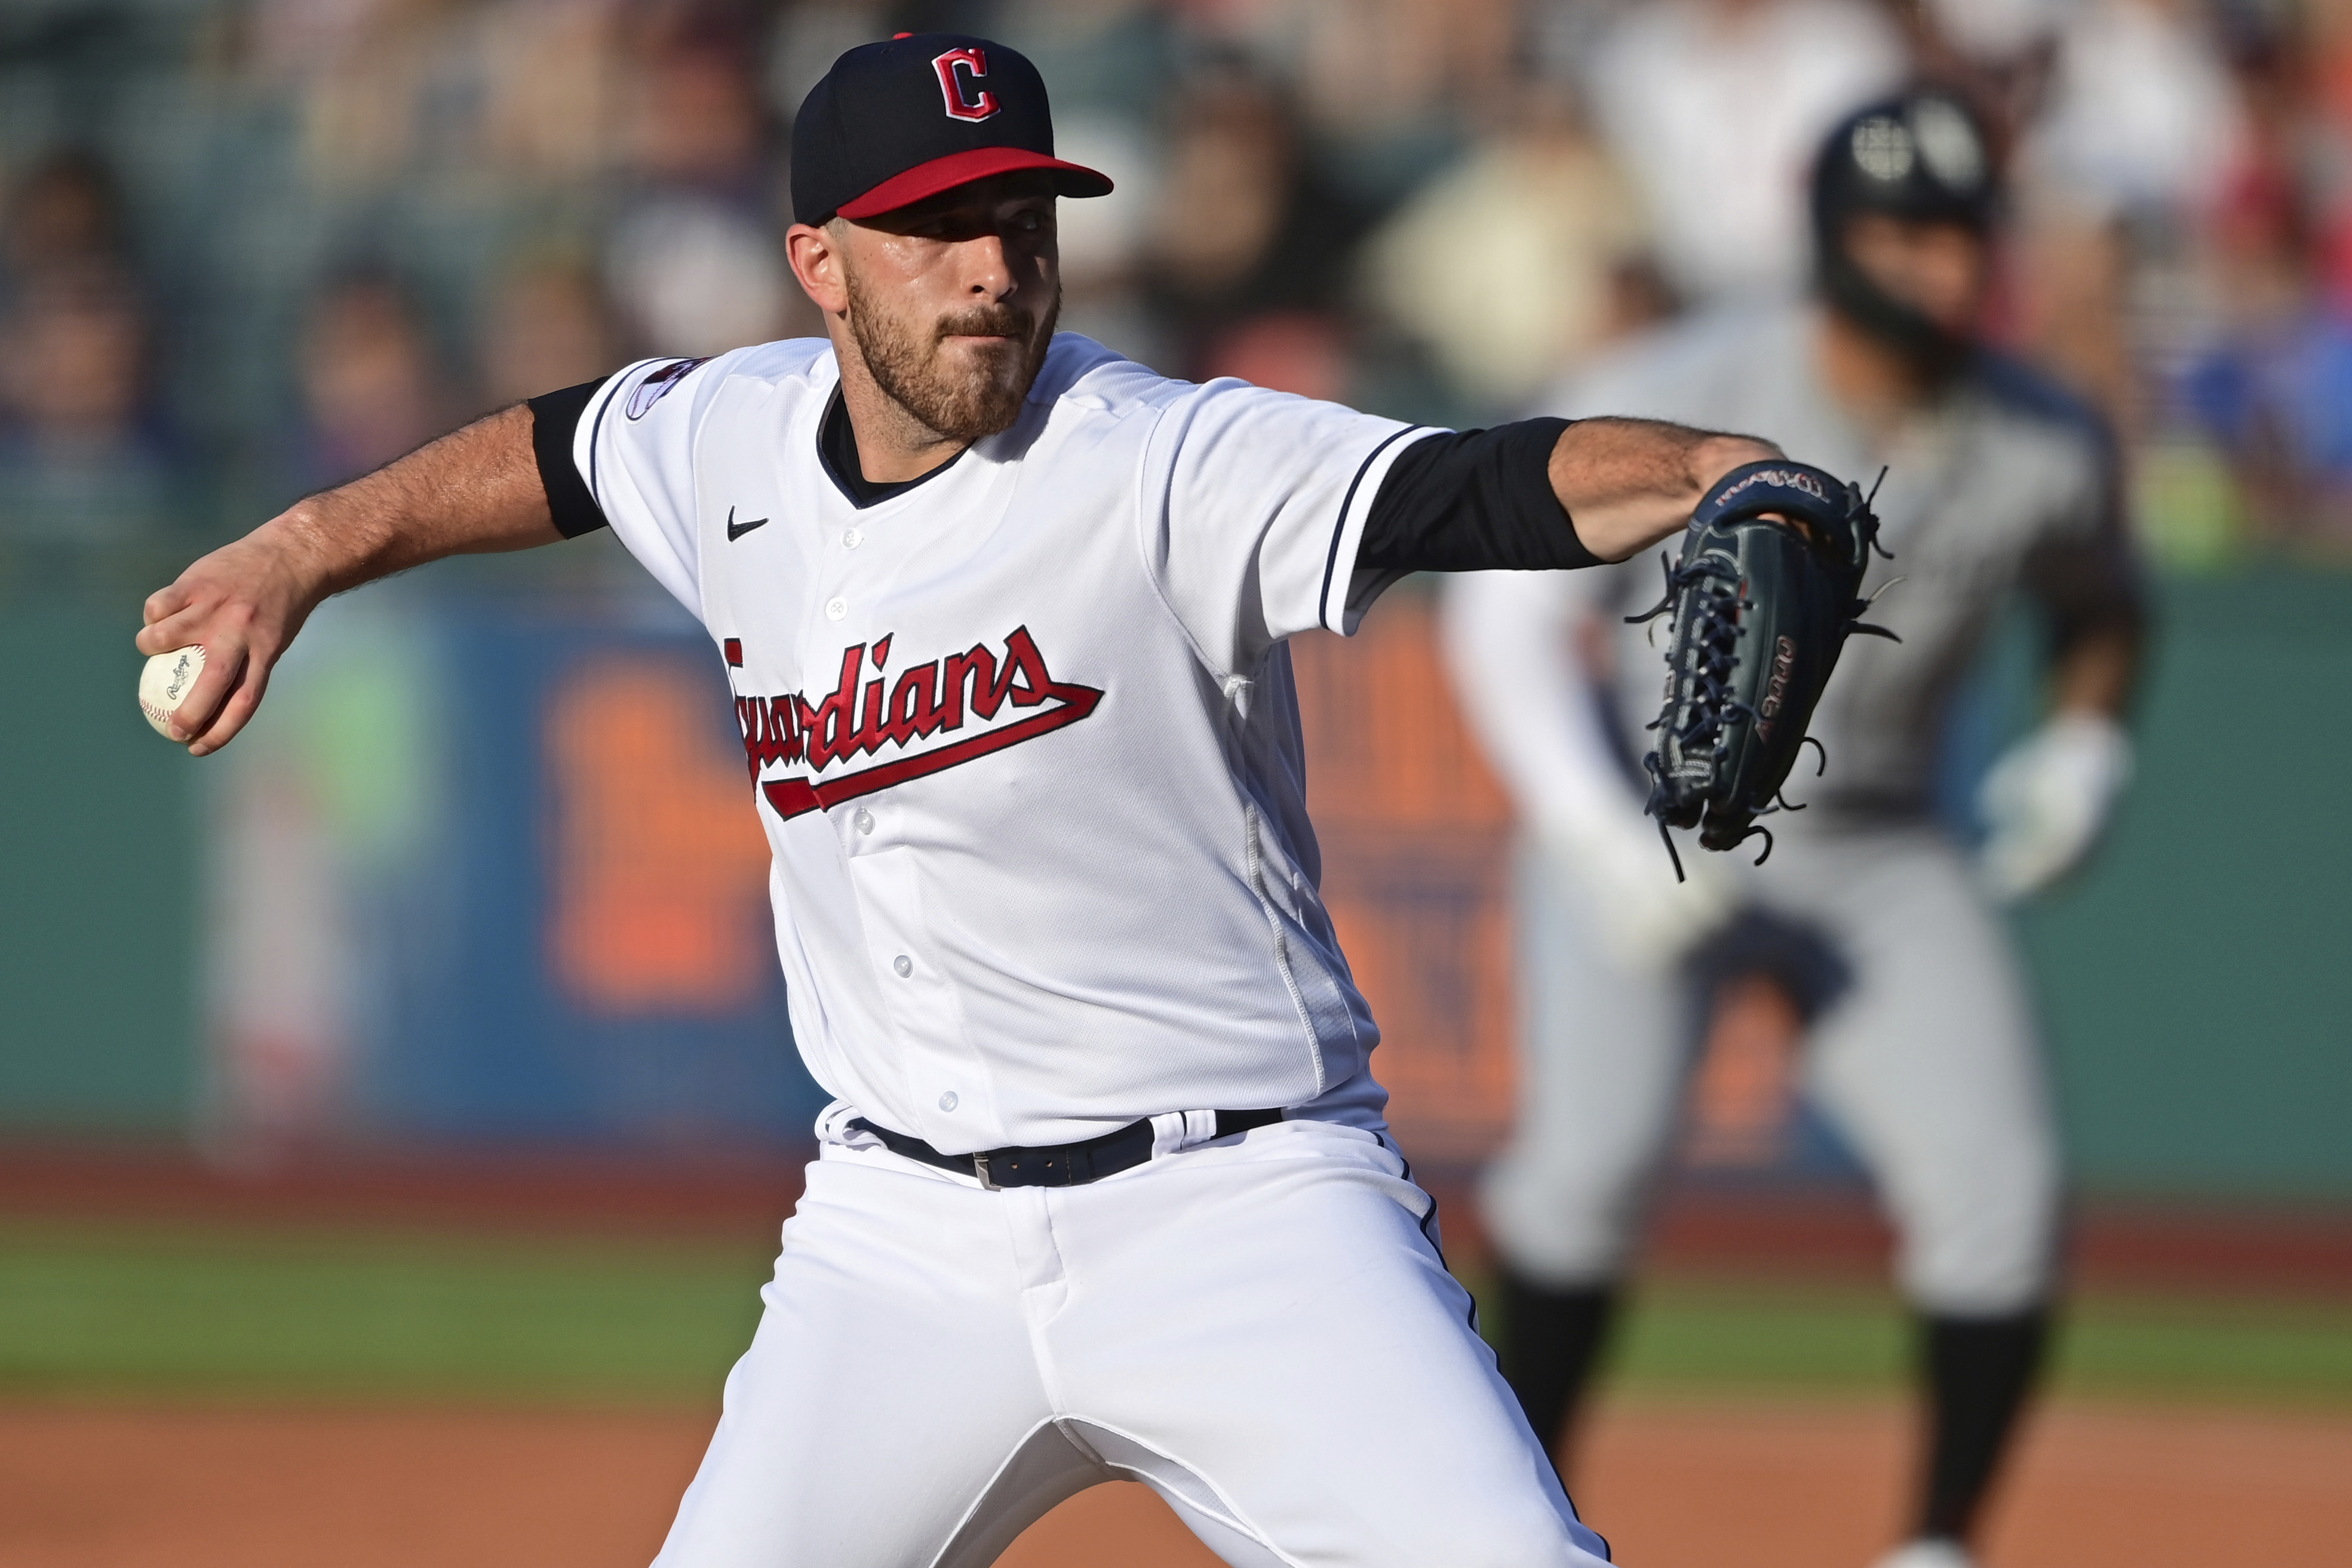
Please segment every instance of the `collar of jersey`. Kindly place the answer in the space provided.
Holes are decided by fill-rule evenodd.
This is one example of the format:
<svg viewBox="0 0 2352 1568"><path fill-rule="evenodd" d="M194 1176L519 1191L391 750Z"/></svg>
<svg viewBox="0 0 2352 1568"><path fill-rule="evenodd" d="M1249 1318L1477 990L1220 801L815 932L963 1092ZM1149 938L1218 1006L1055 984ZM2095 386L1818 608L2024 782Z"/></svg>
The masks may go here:
<svg viewBox="0 0 2352 1568"><path fill-rule="evenodd" d="M816 444L821 465L836 487L854 507L862 510L896 497L928 482L953 467L971 448L967 446L934 468L912 479L879 484L865 479L856 448L854 434L840 385L836 383L820 423Z"/></svg>

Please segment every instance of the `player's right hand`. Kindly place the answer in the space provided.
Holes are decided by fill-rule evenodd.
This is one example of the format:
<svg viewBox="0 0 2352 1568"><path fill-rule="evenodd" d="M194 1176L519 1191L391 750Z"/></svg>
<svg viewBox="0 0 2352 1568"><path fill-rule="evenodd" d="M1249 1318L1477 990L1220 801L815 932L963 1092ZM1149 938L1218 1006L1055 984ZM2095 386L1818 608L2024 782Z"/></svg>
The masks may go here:
<svg viewBox="0 0 2352 1568"><path fill-rule="evenodd" d="M205 667L173 717L170 733L197 757L220 749L244 727L264 695L272 669L322 595L311 550L290 513L193 562L173 583L148 597L136 646L149 656L198 643L205 649Z"/></svg>

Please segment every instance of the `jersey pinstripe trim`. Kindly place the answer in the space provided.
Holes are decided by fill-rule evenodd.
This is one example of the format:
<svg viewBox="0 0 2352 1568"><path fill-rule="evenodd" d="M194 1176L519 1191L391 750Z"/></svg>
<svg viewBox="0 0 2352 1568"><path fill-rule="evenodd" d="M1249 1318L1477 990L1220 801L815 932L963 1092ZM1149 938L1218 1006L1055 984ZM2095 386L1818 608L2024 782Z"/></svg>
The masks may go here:
<svg viewBox="0 0 2352 1568"><path fill-rule="evenodd" d="M652 366L671 362L667 360L645 360L631 365L610 377L597 394L593 420L583 422L574 442L584 441L586 455L584 474L592 498L610 517L600 482L600 439L604 419L624 389L631 385L634 378ZM579 457L575 449L575 465Z"/></svg>
<svg viewBox="0 0 2352 1568"><path fill-rule="evenodd" d="M1349 486L1334 529L1318 600L1318 617L1324 627L1344 636L1349 634L1347 620L1348 584L1370 511L1390 466L1410 441L1439 433L1435 426L1407 425L1389 434L1368 454ZM1336 570L1343 553L1352 565L1350 573L1343 575Z"/></svg>

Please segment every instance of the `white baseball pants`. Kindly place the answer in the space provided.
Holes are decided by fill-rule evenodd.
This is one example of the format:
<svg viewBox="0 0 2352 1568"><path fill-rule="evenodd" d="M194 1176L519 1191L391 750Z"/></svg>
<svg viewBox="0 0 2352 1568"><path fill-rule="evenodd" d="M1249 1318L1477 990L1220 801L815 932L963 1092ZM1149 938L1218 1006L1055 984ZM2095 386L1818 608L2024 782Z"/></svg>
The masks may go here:
<svg viewBox="0 0 2352 1568"><path fill-rule="evenodd" d="M1828 833L1805 831L1785 816L1772 820L1782 841L1765 866L1747 872L1744 851L1707 858L1711 870L1738 860L1739 891L1756 905L1817 932L1843 962L1852 982L1811 1028L1802 1069L1805 1090L1853 1141L1898 1231L1897 1281L1921 1310L1963 1316L2007 1314L2042 1302L2053 1289L2061 1197L2061 1168L2033 1022L2010 939L1948 840L1929 828ZM1517 900L1522 1046L1519 1117L1509 1146L1486 1174L1482 1208L1502 1252L1528 1277L1561 1287L1604 1283L1624 1272L1653 1179L1670 1149L1696 1042L1695 999L1678 977L1634 972L1612 961L1593 933L1597 913L1577 881L1531 850L1521 861Z"/></svg>
<svg viewBox="0 0 2352 1568"><path fill-rule="evenodd" d="M1604 1562L1606 1545L1581 1524L1471 1322L1471 1300L1444 1270L1433 1237L1432 1201L1374 1133L1328 1123L1287 1122L1163 1157L1087 1186L994 1190L883 1151L827 1113L826 1141L790 1222L754 1343L729 1375L720 1424L657 1562L664 1568L978 1568L1055 1503L1091 1485L1124 1477L1150 1484L1224 1563L1254 1568L1543 1568Z"/></svg>

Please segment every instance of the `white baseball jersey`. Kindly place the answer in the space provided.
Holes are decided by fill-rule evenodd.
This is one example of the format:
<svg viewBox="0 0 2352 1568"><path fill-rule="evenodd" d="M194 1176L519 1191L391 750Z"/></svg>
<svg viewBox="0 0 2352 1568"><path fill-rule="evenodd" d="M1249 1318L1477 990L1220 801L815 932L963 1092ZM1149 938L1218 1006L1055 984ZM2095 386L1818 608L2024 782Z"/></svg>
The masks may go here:
<svg viewBox="0 0 2352 1568"><path fill-rule="evenodd" d="M1346 634L1387 580L1354 567L1365 515L1394 456L1427 431L1241 383L1173 382L1071 333L1057 337L1018 422L914 485L859 509L824 468L818 436L839 372L824 340L773 342L700 362L648 361L612 378L578 422L572 458L625 546L700 620L723 650L773 864L771 887L794 1036L814 1078L863 1113L949 1152L1079 1140L1148 1115L1197 1109L1314 1106L1318 1116L1376 1125L1385 1098L1366 1067L1378 1033L1322 907L1286 637L1318 625Z"/></svg>

